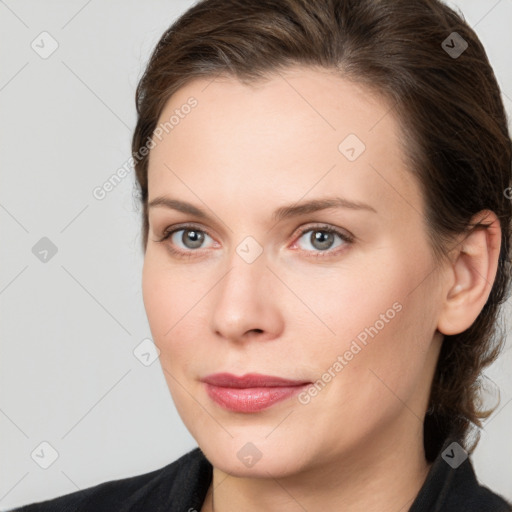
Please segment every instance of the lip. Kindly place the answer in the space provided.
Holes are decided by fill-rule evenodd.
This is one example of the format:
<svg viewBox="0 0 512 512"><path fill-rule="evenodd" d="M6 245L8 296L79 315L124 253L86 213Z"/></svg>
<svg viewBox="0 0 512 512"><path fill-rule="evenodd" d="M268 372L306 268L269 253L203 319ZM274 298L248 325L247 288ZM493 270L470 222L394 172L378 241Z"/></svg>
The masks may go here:
<svg viewBox="0 0 512 512"><path fill-rule="evenodd" d="M210 375L200 380L205 384L207 393L212 400L222 407L231 411L248 413L261 411L297 394L312 382L308 381L284 379L280 377L253 373L244 375L239 377L228 373L219 373Z"/></svg>

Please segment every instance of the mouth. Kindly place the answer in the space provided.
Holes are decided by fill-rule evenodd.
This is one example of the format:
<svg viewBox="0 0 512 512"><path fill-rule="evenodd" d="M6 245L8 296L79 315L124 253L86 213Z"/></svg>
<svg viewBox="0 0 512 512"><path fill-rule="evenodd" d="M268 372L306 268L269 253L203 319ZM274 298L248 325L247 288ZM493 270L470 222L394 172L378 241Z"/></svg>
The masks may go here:
<svg viewBox="0 0 512 512"><path fill-rule="evenodd" d="M266 409L299 393L312 383L310 381L285 379L280 377L252 373L240 377L227 373L217 373L201 379L205 385L208 396L216 403L225 409L234 412L252 413Z"/></svg>

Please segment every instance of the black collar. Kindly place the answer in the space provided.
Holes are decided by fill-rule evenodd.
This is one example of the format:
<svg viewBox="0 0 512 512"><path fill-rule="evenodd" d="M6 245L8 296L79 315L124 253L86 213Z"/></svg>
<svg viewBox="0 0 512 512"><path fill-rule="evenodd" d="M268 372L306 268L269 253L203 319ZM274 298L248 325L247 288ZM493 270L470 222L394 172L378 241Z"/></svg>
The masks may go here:
<svg viewBox="0 0 512 512"><path fill-rule="evenodd" d="M424 483L408 512L448 512L452 511L471 512L508 512L512 511L512 506L500 497L478 483L471 461L459 440L453 436L446 440L432 465Z"/></svg>

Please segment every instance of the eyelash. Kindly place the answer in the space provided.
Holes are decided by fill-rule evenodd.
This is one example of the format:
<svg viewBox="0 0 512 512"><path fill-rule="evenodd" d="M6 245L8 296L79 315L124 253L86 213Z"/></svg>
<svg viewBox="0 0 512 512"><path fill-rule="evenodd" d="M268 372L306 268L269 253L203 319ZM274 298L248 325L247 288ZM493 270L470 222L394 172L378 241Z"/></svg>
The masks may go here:
<svg viewBox="0 0 512 512"><path fill-rule="evenodd" d="M309 226L300 229L297 238L298 241L305 233L317 231L325 233L331 233L339 236L340 239L346 244L350 245L355 241L355 237L332 227L327 225L318 225L314 226ZM174 233L181 231L198 231L209 236L210 238L214 239L207 231L193 224L184 224L165 231L164 232L162 237L155 241L158 243L162 243L169 239ZM173 254L182 258L189 258L197 256L201 251L200 249L196 250L188 250L186 251L178 250L169 245L167 248ZM335 255L344 250L343 246L337 250L313 251L315 254L310 254L306 257L323 258ZM311 253L312 251L301 250L301 252Z"/></svg>

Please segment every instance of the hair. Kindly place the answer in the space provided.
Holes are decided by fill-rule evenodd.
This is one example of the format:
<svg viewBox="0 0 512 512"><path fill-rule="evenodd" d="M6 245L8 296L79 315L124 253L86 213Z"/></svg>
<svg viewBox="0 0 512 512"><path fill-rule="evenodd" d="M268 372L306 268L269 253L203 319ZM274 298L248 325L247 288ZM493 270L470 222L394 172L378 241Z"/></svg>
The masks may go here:
<svg viewBox="0 0 512 512"><path fill-rule="evenodd" d="M331 70L347 80L364 85L389 100L401 128L403 149L410 171L418 180L425 202L425 223L436 260L443 258L456 236L487 227L484 223L472 224L473 216L485 209L493 211L499 219L502 235L497 274L488 300L474 323L462 333L444 337L430 393L429 406L424 419L424 447L427 460L433 461L448 436L457 436L471 453L479 440L468 446L469 433L476 430L493 410L484 410L480 394L482 370L497 358L505 337L499 326L500 305L508 298L510 282L510 255L512 202L507 196L511 186L512 146L498 83L481 42L462 16L437 0L204 0L193 5L163 34L152 54L136 90L137 122L132 141L132 152L142 210L144 251L148 240L148 153L147 148L165 104L176 91L195 78L233 77L244 83L256 82L292 66L306 66ZM468 46L459 56L448 53L445 41L454 47L453 38L461 36Z"/></svg>

